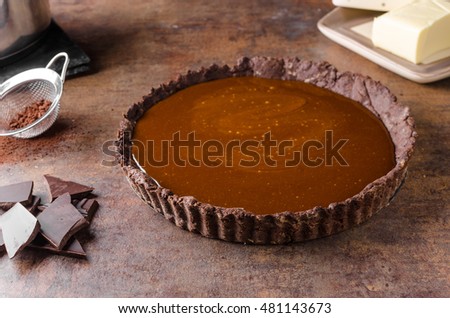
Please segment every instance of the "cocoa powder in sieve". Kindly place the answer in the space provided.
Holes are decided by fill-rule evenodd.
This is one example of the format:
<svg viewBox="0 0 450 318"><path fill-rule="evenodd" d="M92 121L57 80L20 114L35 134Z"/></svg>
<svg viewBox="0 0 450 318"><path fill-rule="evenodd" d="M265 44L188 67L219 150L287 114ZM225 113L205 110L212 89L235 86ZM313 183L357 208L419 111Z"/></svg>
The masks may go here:
<svg viewBox="0 0 450 318"><path fill-rule="evenodd" d="M44 115L52 104L50 101L42 99L42 100L33 103L25 108L21 111L10 121L9 126L10 129L13 130L19 129L29 125Z"/></svg>

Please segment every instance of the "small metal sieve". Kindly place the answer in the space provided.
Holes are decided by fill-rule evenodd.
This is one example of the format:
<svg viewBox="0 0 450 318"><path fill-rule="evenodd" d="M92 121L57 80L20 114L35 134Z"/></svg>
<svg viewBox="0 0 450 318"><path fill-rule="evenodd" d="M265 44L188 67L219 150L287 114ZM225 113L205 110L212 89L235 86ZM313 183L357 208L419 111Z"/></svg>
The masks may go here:
<svg viewBox="0 0 450 318"><path fill-rule="evenodd" d="M65 76L69 61L68 53L62 52L52 58L45 68L37 68L28 70L18 74L6 81L0 85L0 136L11 136L19 138L30 138L38 136L50 128L55 121L58 115ZM27 126L17 129L10 129L10 122L15 118L29 106L43 100L52 102L45 114ZM64 58L64 64L60 75L56 72L49 68L60 58Z"/></svg>

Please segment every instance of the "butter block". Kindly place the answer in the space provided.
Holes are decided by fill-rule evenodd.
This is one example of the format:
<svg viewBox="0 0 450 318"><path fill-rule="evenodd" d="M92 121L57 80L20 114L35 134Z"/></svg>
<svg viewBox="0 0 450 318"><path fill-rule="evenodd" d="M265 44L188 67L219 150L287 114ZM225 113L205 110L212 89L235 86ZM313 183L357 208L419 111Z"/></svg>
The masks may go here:
<svg viewBox="0 0 450 318"><path fill-rule="evenodd" d="M382 11L389 11L394 9L405 5L409 3L414 2L414 0L332 0L332 3L336 6L346 7L350 8L359 9L369 10Z"/></svg>
<svg viewBox="0 0 450 318"><path fill-rule="evenodd" d="M423 63L429 63L450 56L450 0L420 0L388 12L374 19L372 34L372 41L375 46L381 48L416 64Z"/></svg>

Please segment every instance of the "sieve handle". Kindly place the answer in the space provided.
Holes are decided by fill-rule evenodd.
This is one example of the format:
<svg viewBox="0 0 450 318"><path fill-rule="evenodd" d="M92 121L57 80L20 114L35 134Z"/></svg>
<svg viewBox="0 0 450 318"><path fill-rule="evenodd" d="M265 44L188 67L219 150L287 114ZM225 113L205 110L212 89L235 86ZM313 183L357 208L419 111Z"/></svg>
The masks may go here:
<svg viewBox="0 0 450 318"><path fill-rule="evenodd" d="M69 58L67 53L63 52L61 52L54 56L47 65L46 68L50 68L55 61L62 57L64 57L65 60L64 63L60 76L63 83L64 83L66 73L69 62Z"/></svg>

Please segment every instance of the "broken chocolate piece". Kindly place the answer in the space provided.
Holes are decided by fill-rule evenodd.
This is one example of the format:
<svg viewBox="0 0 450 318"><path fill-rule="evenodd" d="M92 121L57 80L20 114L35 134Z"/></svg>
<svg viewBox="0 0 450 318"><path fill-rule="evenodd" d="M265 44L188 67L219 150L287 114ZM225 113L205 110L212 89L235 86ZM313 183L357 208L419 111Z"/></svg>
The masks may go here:
<svg viewBox="0 0 450 318"><path fill-rule="evenodd" d="M48 184L52 200L54 200L63 194L67 192L69 193L72 199L81 199L85 197L95 189L90 187L70 181L66 181L59 178L48 175L44 175L45 178Z"/></svg>
<svg viewBox="0 0 450 318"><path fill-rule="evenodd" d="M71 204L71 196L69 192L68 192L61 194L59 197L59 201L62 205L62 203L68 204ZM53 203L49 203L48 205L47 203L47 207L51 205Z"/></svg>
<svg viewBox="0 0 450 318"><path fill-rule="evenodd" d="M72 236L81 229L88 225L88 223L78 211L70 202L70 197L69 193L65 193L48 206L44 211L38 214L37 218L41 225L41 232L46 239L56 248L60 250L64 247Z"/></svg>
<svg viewBox="0 0 450 318"><path fill-rule="evenodd" d="M2 231L0 228L0 252L3 252L5 249L4 241L3 238Z"/></svg>
<svg viewBox="0 0 450 318"><path fill-rule="evenodd" d="M0 218L0 224L5 247L7 251L9 258L13 258L20 251L24 248L35 238L39 231L39 224L37 219L20 203L16 203L13 207L3 214Z"/></svg>
<svg viewBox="0 0 450 318"><path fill-rule="evenodd" d="M65 193L68 195L64 195L60 196L61 200L60 203L64 203L63 202L68 204L71 203L70 197L71 198L69 193ZM41 212L45 210L51 203L45 203L47 204L39 205L37 206L37 210Z"/></svg>
<svg viewBox="0 0 450 318"><path fill-rule="evenodd" d="M32 199L33 181L28 181L24 182L2 186L0 188L0 208L4 210L8 210L18 202L22 203L24 205L30 204Z"/></svg>
<svg viewBox="0 0 450 318"><path fill-rule="evenodd" d="M99 207L99 205L97 201L93 199L89 199L85 198L80 201L76 204L76 207L81 214L85 217L88 222L91 222L95 213Z"/></svg>
<svg viewBox="0 0 450 318"><path fill-rule="evenodd" d="M32 198L31 203L27 205L26 206L26 207L31 214L36 215L38 205L39 205L41 200L40 197L36 196L33 195Z"/></svg>
<svg viewBox="0 0 450 318"><path fill-rule="evenodd" d="M51 245L47 239L42 235L38 234L36 238L27 246L34 249L42 250L56 254L65 256L69 256L82 258L86 258L87 256L79 241L75 238L70 239L64 248L60 250Z"/></svg>

